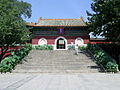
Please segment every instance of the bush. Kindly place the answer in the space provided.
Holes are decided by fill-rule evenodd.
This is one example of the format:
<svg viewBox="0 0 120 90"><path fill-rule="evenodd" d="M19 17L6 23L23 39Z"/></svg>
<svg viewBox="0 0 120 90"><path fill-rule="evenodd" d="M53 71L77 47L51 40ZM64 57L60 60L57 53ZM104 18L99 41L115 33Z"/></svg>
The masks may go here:
<svg viewBox="0 0 120 90"><path fill-rule="evenodd" d="M106 65L106 68L108 72L117 72L118 65L112 62L108 62Z"/></svg>
<svg viewBox="0 0 120 90"><path fill-rule="evenodd" d="M32 45L28 44L30 45L24 44L26 45L23 45L21 49L20 49L15 52L11 52L11 55L10 56L5 58L1 61L0 68L0 72L2 73L5 72L3 73L10 72L14 69L15 69L15 66L20 63L21 63L23 58L27 55L28 55L29 51L32 49Z"/></svg>
<svg viewBox="0 0 120 90"><path fill-rule="evenodd" d="M0 68L0 72L11 72L14 67L14 65L15 59L14 59L11 57L7 57L1 61Z"/></svg>
<svg viewBox="0 0 120 90"><path fill-rule="evenodd" d="M33 49L38 50L53 50L53 46L51 45L37 45L39 46L34 46Z"/></svg>
<svg viewBox="0 0 120 90"><path fill-rule="evenodd" d="M19 64L22 58L20 57L22 56L15 54L19 52L14 53L16 52L11 52L11 57L16 60L16 65L18 62Z"/></svg>
<svg viewBox="0 0 120 90"><path fill-rule="evenodd" d="M70 45L69 47L68 45L68 50L75 50L75 46L74 45Z"/></svg>
<svg viewBox="0 0 120 90"><path fill-rule="evenodd" d="M29 51L32 50L32 44L24 44L23 47L28 49Z"/></svg>
<svg viewBox="0 0 120 90"><path fill-rule="evenodd" d="M109 60L109 59L105 54L103 51L93 51L95 52L94 55L94 56L98 62L99 62L103 65L106 65Z"/></svg>
<svg viewBox="0 0 120 90"><path fill-rule="evenodd" d="M109 57L105 52L106 51L104 51L96 46L97 45L88 44L87 49L91 52L95 59L97 63L99 63L107 70L105 71L112 72L117 72L118 65L117 64L113 62L112 58Z"/></svg>
<svg viewBox="0 0 120 90"><path fill-rule="evenodd" d="M79 46L78 49L82 50L86 50L86 46Z"/></svg>

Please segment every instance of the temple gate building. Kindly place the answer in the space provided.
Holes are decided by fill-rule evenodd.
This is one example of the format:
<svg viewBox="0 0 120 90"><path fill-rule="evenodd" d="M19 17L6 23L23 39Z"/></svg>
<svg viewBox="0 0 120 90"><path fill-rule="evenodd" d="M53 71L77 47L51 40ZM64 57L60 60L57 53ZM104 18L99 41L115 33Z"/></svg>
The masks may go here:
<svg viewBox="0 0 120 90"><path fill-rule="evenodd" d="M88 28L82 17L78 19L44 19L40 18L38 21L38 23L29 23L26 25L33 28L31 28L32 34L32 41L31 39L32 45L53 45L55 51L56 50L67 50L69 45L74 45L78 44L79 46L83 46L87 44L89 42L90 38Z"/></svg>

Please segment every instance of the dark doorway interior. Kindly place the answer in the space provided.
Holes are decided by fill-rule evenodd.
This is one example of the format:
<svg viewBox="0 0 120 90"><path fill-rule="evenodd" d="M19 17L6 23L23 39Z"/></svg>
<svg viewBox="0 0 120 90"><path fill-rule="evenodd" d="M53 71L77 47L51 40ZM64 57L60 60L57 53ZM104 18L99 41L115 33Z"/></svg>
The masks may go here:
<svg viewBox="0 0 120 90"><path fill-rule="evenodd" d="M57 49L65 49L65 40L61 38L57 40Z"/></svg>

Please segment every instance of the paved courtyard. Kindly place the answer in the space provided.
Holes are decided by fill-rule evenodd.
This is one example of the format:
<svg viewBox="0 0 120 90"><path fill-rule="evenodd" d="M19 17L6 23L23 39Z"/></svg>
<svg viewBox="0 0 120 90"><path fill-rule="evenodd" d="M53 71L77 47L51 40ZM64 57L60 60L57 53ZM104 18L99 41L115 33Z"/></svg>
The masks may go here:
<svg viewBox="0 0 120 90"><path fill-rule="evenodd" d="M120 74L113 74L101 73L99 72L99 68L86 53L82 52L81 52L77 55L73 54L75 53L73 50L69 51L46 51L32 50L26 58L23 64L17 66L15 71L12 72L14 73L0 74L0 90L120 90Z"/></svg>
<svg viewBox="0 0 120 90"><path fill-rule="evenodd" d="M120 90L120 74L114 74L96 73L92 73L86 74L88 73L72 74L40 74L18 74L14 73L12 74L0 74L0 90Z"/></svg>

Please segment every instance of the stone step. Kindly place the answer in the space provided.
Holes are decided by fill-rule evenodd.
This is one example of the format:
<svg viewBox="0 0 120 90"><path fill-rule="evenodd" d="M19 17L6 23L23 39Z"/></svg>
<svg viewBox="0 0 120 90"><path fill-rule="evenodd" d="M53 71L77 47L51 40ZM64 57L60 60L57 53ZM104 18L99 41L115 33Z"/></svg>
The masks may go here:
<svg viewBox="0 0 120 90"><path fill-rule="evenodd" d="M37 68L49 68L47 69L52 68L79 68L77 69L86 68L90 68L94 67L95 68L100 68L96 66L38 66L40 67L36 66L23 66L21 67L17 67L17 69L20 68L25 69L34 68L32 69Z"/></svg>
<svg viewBox="0 0 120 90"><path fill-rule="evenodd" d="M96 66L96 64L88 63L86 64L56 64L58 65L54 64L38 64L40 65L34 64L29 64L19 65L16 67L29 66L31 67L34 66L32 67L36 66L34 67L45 66L81 66L79 67L86 66L94 66L92 65Z"/></svg>
<svg viewBox="0 0 120 90"><path fill-rule="evenodd" d="M42 70L38 69L34 70L34 69L25 70L23 69L19 69L19 71L17 70L12 71L15 73L98 73L98 71L100 70L96 69L93 70L89 69L75 70L58 70L60 69L56 70L58 69L53 70L55 69L46 70L40 69Z"/></svg>
<svg viewBox="0 0 120 90"><path fill-rule="evenodd" d="M83 64L88 65L93 65L94 63L89 63L91 62L87 63L29 63L31 64L27 63L23 65L27 66L25 65L32 66L41 66L48 65L52 66L65 65L85 65ZM20 63L19 66L21 66ZM95 65L96 65L97 64L95 64Z"/></svg>
<svg viewBox="0 0 120 90"><path fill-rule="evenodd" d="M71 64L67 65L61 65L63 64L54 65L50 65L46 64L48 65L19 65L16 67L88 67L92 66L90 67L94 66L95 68L95 66L98 67L94 64L85 64L87 65L83 64L73 64L69 65Z"/></svg>
<svg viewBox="0 0 120 90"><path fill-rule="evenodd" d="M25 64L32 64L30 63L35 64L44 64L45 63L56 64L63 63L61 64L72 63L76 63L74 64L81 63L93 63L95 62L88 61L84 61L78 60L80 61L63 61L65 62L61 61L50 61L52 62L44 61L34 61L30 62L32 61L22 62Z"/></svg>
<svg viewBox="0 0 120 90"><path fill-rule="evenodd" d="M96 70L100 69L100 68L96 66L90 67L92 66L87 66L83 65L85 66L38 66L40 67L36 66L27 66L17 67L18 72L19 71L22 70L27 70L25 71L30 70L41 70L39 69L44 70L57 70L55 69L60 70Z"/></svg>
<svg viewBox="0 0 120 90"><path fill-rule="evenodd" d="M84 72L83 73L87 72L87 73L91 72L95 73L99 71L100 69L92 60L87 54L88 53L84 54L86 52L82 53L79 53L79 55L74 55L75 52L71 50L65 51L48 51L32 50L29 54L25 59L26 61L22 62L24 63L22 64L17 65L16 69L12 72L19 73L80 73Z"/></svg>

